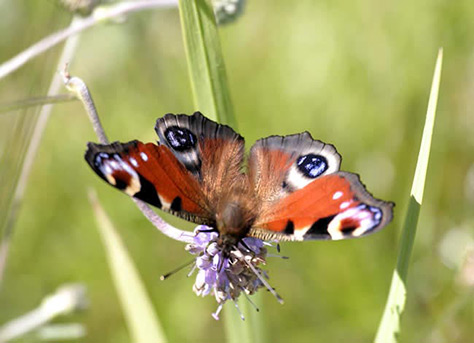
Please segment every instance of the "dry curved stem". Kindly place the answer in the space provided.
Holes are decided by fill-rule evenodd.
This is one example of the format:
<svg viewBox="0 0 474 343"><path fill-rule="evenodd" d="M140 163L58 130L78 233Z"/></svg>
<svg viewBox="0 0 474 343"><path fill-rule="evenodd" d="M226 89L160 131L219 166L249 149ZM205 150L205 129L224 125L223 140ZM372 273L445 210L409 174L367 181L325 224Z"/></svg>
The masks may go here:
<svg viewBox="0 0 474 343"><path fill-rule="evenodd" d="M79 18L74 21L74 25L71 25L65 29L57 32L41 40L14 57L0 65L0 79L13 72L32 59L68 38L85 30L101 22L122 16L129 13L154 8L177 7L177 0L138 0L134 1L121 2L113 5L97 7L90 16L83 18Z"/></svg>
<svg viewBox="0 0 474 343"><path fill-rule="evenodd" d="M97 111L90 93L87 86L83 80L77 77L71 77L67 71L66 66L62 73L64 83L67 89L71 92L83 103L94 130L101 144L109 144L109 141L101 124ZM140 210L144 215L160 232L173 239L188 243L193 242L194 233L176 228L165 221L159 216L144 202L138 199L132 198Z"/></svg>

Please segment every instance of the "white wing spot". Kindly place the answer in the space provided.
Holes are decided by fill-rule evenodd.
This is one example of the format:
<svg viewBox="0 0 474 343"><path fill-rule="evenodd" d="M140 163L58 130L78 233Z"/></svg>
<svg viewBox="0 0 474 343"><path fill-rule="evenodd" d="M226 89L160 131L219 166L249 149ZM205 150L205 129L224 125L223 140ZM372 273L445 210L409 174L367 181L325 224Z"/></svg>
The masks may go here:
<svg viewBox="0 0 474 343"><path fill-rule="evenodd" d="M148 157L144 152L140 152L140 156L142 159L142 160L146 162L148 159Z"/></svg>
<svg viewBox="0 0 474 343"><path fill-rule="evenodd" d="M351 204L349 203L351 202L347 201L340 204L340 209L345 209Z"/></svg>
<svg viewBox="0 0 474 343"><path fill-rule="evenodd" d="M338 191L334 193L333 196L333 200L336 200L340 198L341 196L342 198L343 193L342 191Z"/></svg>
<svg viewBox="0 0 474 343"><path fill-rule="evenodd" d="M138 163L135 158L132 157L129 159L131 163L134 167L138 167Z"/></svg>
<svg viewBox="0 0 474 343"><path fill-rule="evenodd" d="M112 174L113 170L112 169L108 164L104 163L104 165L102 171L105 175L109 175Z"/></svg>

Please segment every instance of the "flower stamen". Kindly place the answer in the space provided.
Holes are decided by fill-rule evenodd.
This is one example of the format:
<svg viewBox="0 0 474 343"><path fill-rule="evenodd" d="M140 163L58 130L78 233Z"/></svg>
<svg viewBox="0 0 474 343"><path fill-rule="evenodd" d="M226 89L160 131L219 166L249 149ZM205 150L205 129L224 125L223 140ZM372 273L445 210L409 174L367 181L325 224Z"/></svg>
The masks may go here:
<svg viewBox="0 0 474 343"><path fill-rule="evenodd" d="M240 250L234 250L233 252L237 258L241 259L241 261L245 262L247 265L259 279L262 283L276 298L279 303L283 305L284 301L276 292L259 272L253 265L253 264L245 258L247 257L243 255Z"/></svg>
<svg viewBox="0 0 474 343"><path fill-rule="evenodd" d="M217 310L211 315L217 320L223 305L228 299L233 301L242 319L245 319L236 302L242 292L255 309L259 311L258 307L247 297L253 294L260 288L265 287L276 297L279 302L283 303L282 299L269 284L267 273L259 267L266 264L267 249L265 246L272 245L259 239L251 237L246 237L233 246L219 244L219 232L208 227L202 225L195 228L193 241L186 246L186 250L196 256L192 272L197 270L196 280L193 286L194 291L199 297L213 294L218 304Z"/></svg>

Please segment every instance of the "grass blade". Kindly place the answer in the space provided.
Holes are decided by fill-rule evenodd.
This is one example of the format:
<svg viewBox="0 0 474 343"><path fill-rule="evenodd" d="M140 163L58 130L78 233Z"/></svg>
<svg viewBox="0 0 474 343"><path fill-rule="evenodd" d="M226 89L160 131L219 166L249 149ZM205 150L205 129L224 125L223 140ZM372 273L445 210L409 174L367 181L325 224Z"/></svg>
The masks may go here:
<svg viewBox="0 0 474 343"><path fill-rule="evenodd" d="M236 129L236 122L232 107L223 58L220 45L215 16L211 4L203 0L179 0L179 6L184 42L187 58L195 107L212 119L229 125ZM226 306L226 312L224 317L227 342L237 342L241 343L254 342L264 334L262 328L260 315L251 315L255 311L245 299L241 299L238 303L242 312L247 319L243 322L230 302Z"/></svg>
<svg viewBox="0 0 474 343"><path fill-rule="evenodd" d="M97 200L95 193L90 192L90 198L95 214L97 223L107 255L107 259L118 295L121 303L127 324L129 328L132 342L143 343L159 343L167 341L163 332L157 316L153 309L152 303L146 292L146 290L133 262L109 218Z"/></svg>
<svg viewBox="0 0 474 343"><path fill-rule="evenodd" d="M227 81L224 62L221 50L216 21L212 6L204 0L179 0L179 9L186 53L191 81L191 86L193 93L194 104L197 109L210 118L229 125L235 128L235 121Z"/></svg>
<svg viewBox="0 0 474 343"><path fill-rule="evenodd" d="M400 330L400 317L404 310L406 298L406 282L410 257L415 237L418 218L422 202L431 144L434 125L440 80L441 72L443 51L440 49L438 55L430 95L423 134L417 162L411 193L402 233L400 250L397 261L397 265L393 275L389 294L386 305L378 330L375 340L376 343L393 343L398 342L398 337Z"/></svg>

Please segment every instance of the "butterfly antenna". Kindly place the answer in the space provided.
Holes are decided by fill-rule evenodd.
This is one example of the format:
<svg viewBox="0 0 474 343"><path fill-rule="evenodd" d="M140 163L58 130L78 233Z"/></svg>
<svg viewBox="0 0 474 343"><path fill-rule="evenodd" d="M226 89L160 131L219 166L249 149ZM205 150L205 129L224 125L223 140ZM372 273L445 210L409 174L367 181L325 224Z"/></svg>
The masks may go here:
<svg viewBox="0 0 474 343"><path fill-rule="evenodd" d="M173 275L186 267L192 264L195 260L194 259L190 261L189 261L182 265L169 272L165 274L160 276L160 280L163 281L169 277Z"/></svg>
<svg viewBox="0 0 474 343"><path fill-rule="evenodd" d="M244 294L244 295L249 302L254 308L257 311L255 312L259 312L260 311L256 304L252 301L248 294L245 291L243 287L242 290L242 294Z"/></svg>
<svg viewBox="0 0 474 343"><path fill-rule="evenodd" d="M252 271L262 283L276 298L279 303L282 304L285 302L283 300L270 285L267 281L258 271L249 260L248 262L247 260L240 250L236 249L234 252L237 258L238 258L246 264Z"/></svg>

